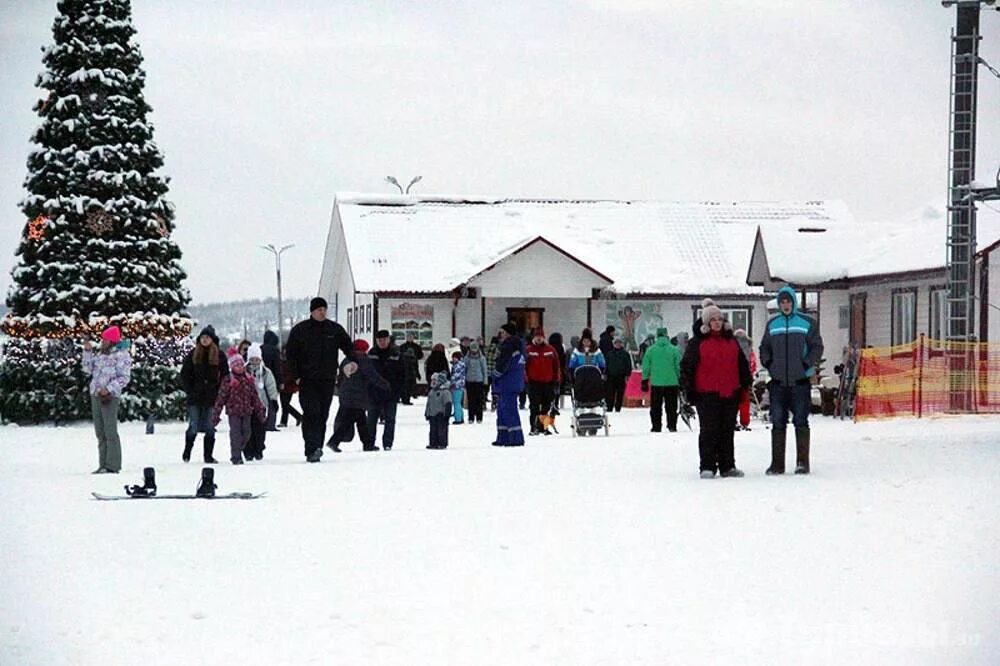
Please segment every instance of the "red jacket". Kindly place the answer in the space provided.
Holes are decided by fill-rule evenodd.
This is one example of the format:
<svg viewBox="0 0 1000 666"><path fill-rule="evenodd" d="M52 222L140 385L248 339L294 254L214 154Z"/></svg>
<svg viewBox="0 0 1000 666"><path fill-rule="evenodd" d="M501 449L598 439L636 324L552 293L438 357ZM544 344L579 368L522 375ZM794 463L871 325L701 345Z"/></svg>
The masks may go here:
<svg viewBox="0 0 1000 666"><path fill-rule="evenodd" d="M539 345L531 344L526 347L526 364L525 371L528 382L545 383L552 383L559 382L561 377L559 356L555 348L546 343Z"/></svg>
<svg viewBox="0 0 1000 666"><path fill-rule="evenodd" d="M700 342L700 359L695 373L694 388L697 393L716 393L723 398L730 398L740 390L740 359L742 352L735 339L715 334L711 334Z"/></svg>

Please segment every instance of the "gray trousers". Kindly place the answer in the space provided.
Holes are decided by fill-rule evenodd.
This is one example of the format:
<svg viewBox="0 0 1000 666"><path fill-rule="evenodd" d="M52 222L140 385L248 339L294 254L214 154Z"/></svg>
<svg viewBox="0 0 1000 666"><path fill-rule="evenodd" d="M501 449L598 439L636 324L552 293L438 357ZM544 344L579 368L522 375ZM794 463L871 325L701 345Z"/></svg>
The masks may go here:
<svg viewBox="0 0 1000 666"><path fill-rule="evenodd" d="M118 431L118 412L120 399L112 397L108 402L102 402L98 396L92 395L91 400L92 416L99 449L99 468L103 468L113 472L119 472L121 468L121 446Z"/></svg>
<svg viewBox="0 0 1000 666"><path fill-rule="evenodd" d="M231 462L242 460L242 456L244 448L249 441L251 436L251 420L255 416L234 416L228 415L230 444L231 448Z"/></svg>

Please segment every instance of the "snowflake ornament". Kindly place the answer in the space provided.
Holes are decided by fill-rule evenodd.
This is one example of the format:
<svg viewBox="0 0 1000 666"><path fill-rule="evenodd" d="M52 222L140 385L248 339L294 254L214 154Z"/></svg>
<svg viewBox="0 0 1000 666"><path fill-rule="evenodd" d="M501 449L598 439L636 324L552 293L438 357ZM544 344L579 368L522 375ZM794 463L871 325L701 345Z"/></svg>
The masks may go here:
<svg viewBox="0 0 1000 666"><path fill-rule="evenodd" d="M96 236L102 236L113 231L113 217L104 210L96 210L89 213L87 216L86 226L89 231Z"/></svg>
<svg viewBox="0 0 1000 666"><path fill-rule="evenodd" d="M49 222L49 218L43 215L39 215L29 222L28 225L27 235L29 239L39 244L44 239Z"/></svg>

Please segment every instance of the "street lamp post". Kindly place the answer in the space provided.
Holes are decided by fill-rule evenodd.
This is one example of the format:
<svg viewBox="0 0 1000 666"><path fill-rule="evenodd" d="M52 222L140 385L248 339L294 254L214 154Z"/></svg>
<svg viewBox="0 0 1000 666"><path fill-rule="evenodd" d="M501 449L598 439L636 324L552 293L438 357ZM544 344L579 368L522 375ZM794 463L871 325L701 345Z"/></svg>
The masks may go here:
<svg viewBox="0 0 1000 666"><path fill-rule="evenodd" d="M278 326L279 350L283 345L283 333L282 329L283 323L282 300L281 275L281 254L286 250L294 247L294 244L283 245L279 250L272 244L268 244L260 247L274 254L276 263L277 299L278 297Z"/></svg>
<svg viewBox="0 0 1000 666"><path fill-rule="evenodd" d="M409 194L413 185L422 180L422 176L417 175L411 180L405 189L402 186L394 176L386 176L385 181L395 185L399 190L400 194Z"/></svg>

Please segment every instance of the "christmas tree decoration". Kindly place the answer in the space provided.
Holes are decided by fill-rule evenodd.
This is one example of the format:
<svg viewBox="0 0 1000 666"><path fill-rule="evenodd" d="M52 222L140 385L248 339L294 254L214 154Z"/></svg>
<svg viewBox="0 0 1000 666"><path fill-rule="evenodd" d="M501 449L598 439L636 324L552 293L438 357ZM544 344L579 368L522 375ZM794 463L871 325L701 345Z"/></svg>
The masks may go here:
<svg viewBox="0 0 1000 666"><path fill-rule="evenodd" d="M41 242L44 238L49 221L50 220L43 215L39 215L28 223L27 234L27 238L34 242Z"/></svg>
<svg viewBox="0 0 1000 666"><path fill-rule="evenodd" d="M87 219L86 226L89 231L96 236L102 236L111 232L114 226L114 219L105 210L95 210L88 214Z"/></svg>
<svg viewBox="0 0 1000 666"><path fill-rule="evenodd" d="M16 253L19 260L6 301L11 310L0 326L7 337L0 358L0 419L23 422L90 418L87 381L80 367L83 340L97 340L104 327L116 323L131 342L133 373L120 410L122 418L183 417L185 403L175 380L190 345L191 320L185 315L189 301L179 247L170 239L175 209L167 199L167 179L158 173L164 163L147 116L151 110L144 97L145 75L132 21L130 0L58 0L52 44L43 49L44 70L35 82L41 92L34 108L40 120L27 161L26 195L20 207L29 222Z"/></svg>

